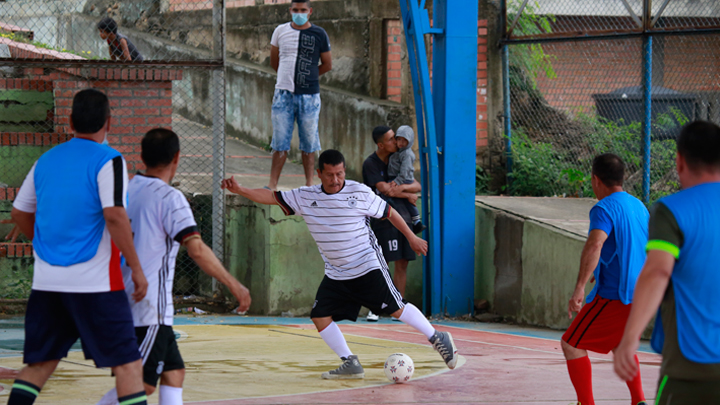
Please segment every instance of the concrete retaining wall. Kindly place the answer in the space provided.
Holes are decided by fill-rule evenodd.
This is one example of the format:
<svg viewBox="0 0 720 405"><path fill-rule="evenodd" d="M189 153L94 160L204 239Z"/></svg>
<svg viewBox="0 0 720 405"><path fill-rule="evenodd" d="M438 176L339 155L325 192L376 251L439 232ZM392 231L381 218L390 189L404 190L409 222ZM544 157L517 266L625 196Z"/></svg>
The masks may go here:
<svg viewBox="0 0 720 405"><path fill-rule="evenodd" d="M491 311L522 323L560 329L568 328L569 322L566 309L568 300L572 294L577 277L581 253L585 239L577 234L563 231L534 220L507 213L478 202L476 206L476 238L475 299L488 299L491 304ZM588 285L588 293L593 285Z"/></svg>

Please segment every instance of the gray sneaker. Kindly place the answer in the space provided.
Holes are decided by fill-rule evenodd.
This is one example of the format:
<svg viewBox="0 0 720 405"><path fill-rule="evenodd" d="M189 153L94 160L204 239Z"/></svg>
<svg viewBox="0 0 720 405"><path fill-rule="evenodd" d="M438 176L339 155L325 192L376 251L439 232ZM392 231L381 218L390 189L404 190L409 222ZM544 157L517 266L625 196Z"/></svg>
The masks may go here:
<svg viewBox="0 0 720 405"><path fill-rule="evenodd" d="M446 364L450 369L454 369L457 363L458 356L457 349L454 344L451 334L448 332L441 332L437 331L429 340L433 347L442 357Z"/></svg>
<svg viewBox="0 0 720 405"><path fill-rule="evenodd" d="M344 361L337 369L322 373L321 377L324 379L364 379L364 370L359 361L357 355L351 355L346 358L340 358Z"/></svg>

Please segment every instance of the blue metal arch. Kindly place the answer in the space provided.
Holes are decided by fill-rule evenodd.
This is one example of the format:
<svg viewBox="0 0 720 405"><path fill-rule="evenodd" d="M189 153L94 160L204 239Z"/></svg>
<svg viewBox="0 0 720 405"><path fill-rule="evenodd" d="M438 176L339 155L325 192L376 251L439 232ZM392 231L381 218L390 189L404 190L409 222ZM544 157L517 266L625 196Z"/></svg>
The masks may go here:
<svg viewBox="0 0 720 405"><path fill-rule="evenodd" d="M400 0L401 9L411 70L421 159L423 215L429 226L425 236L430 245L429 255L424 259L424 306L426 313L434 315L458 315L472 312L474 294L475 196L475 165L477 62L477 36L478 0L434 0L433 5L433 27L424 0ZM426 34L431 34L433 39L433 81L431 82L425 39Z"/></svg>

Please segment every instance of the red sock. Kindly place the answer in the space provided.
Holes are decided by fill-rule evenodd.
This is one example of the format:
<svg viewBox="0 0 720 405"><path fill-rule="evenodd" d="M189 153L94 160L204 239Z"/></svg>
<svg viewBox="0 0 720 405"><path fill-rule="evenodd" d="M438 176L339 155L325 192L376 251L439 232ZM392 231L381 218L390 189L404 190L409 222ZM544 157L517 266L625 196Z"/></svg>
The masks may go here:
<svg viewBox="0 0 720 405"><path fill-rule="evenodd" d="M583 357L571 360L566 360L570 378L577 394L577 399L580 405L595 405L592 390L592 374L591 363L588 356Z"/></svg>
<svg viewBox="0 0 720 405"><path fill-rule="evenodd" d="M638 367L638 372L632 380L626 382L631 394L632 400L632 404L635 405L642 401L645 401L645 398L643 390L641 376L639 368L639 360L636 354L635 356L635 360Z"/></svg>

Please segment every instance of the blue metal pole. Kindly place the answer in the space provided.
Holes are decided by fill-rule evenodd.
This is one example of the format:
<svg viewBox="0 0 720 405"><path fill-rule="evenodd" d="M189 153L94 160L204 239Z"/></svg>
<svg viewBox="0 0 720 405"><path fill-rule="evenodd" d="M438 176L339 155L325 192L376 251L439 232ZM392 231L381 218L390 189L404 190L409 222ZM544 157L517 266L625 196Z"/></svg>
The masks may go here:
<svg viewBox="0 0 720 405"><path fill-rule="evenodd" d="M512 187L512 165L513 161L512 157L511 118L511 96L510 89L509 66L509 49L507 44L503 44L502 48L503 94L504 131L505 135L506 157L506 165L507 185L510 190Z"/></svg>
<svg viewBox="0 0 720 405"><path fill-rule="evenodd" d="M418 124L418 137L420 144L421 166L423 178L423 213L429 226L425 234L429 243L428 255L424 262L423 304L425 312L435 316L441 314L441 261L442 257L441 232L440 183L434 107L432 97L427 56L424 39L424 34L430 32L427 10L420 9L416 0L400 0L401 11L404 24L414 91L416 115ZM423 25L423 16L427 23Z"/></svg>
<svg viewBox="0 0 720 405"><path fill-rule="evenodd" d="M644 117L642 125L643 155L643 171L642 194L643 201L647 204L650 199L650 189L651 141L652 109L651 91L652 87L652 35L647 35L643 37L643 81L642 85L643 89L643 95Z"/></svg>
<svg viewBox="0 0 720 405"><path fill-rule="evenodd" d="M434 28L443 29L444 35L434 35L433 52L433 98L436 110L438 142L441 148L440 161L442 222L442 300L444 312L452 316L471 313L473 308L474 288L475 202L476 132L478 0L434 0L433 5Z"/></svg>

